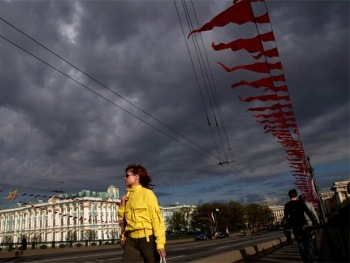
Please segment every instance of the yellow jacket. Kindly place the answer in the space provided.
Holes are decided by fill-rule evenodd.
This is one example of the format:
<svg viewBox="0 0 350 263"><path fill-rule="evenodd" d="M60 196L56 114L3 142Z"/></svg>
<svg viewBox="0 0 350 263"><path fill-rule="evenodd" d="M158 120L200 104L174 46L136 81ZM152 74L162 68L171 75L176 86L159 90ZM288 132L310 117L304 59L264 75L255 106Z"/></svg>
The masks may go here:
<svg viewBox="0 0 350 263"><path fill-rule="evenodd" d="M144 188L140 185L127 189L128 193L127 194L129 198L125 206L120 206L118 210L118 216L120 221L125 220L126 222L125 230L131 238L139 238L146 237L149 242L149 235L154 235L156 239L157 249L164 249L165 241L166 241L165 234L165 228L163 220L159 206L157 198L151 189Z"/></svg>

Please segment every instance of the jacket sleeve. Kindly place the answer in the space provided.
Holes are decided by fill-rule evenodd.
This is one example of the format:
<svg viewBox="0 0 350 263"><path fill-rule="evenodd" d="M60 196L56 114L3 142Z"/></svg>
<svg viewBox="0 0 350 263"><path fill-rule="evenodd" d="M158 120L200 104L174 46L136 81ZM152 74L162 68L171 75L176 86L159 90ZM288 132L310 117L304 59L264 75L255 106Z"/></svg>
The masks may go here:
<svg viewBox="0 0 350 263"><path fill-rule="evenodd" d="M117 214L118 216L118 220L122 221L123 219L124 221L125 206L119 206Z"/></svg>
<svg viewBox="0 0 350 263"><path fill-rule="evenodd" d="M121 233L119 234L121 234L121 238L124 238L125 227L126 227L124 220L125 208L125 206L119 206L117 215L118 215L119 224Z"/></svg>
<svg viewBox="0 0 350 263"><path fill-rule="evenodd" d="M164 223L160 209L158 203L158 201L155 195L152 191L149 192L148 201L148 209L154 234L156 241L157 249L164 249L166 241L165 234L165 228Z"/></svg>
<svg viewBox="0 0 350 263"><path fill-rule="evenodd" d="M316 220L317 224L320 224L320 221L318 216L312 204L310 203L309 209L311 213L312 213L315 220Z"/></svg>
<svg viewBox="0 0 350 263"><path fill-rule="evenodd" d="M318 223L316 217L315 218L314 214L311 213L309 209L305 203L302 203L302 206L304 211L311 220L313 224L313 225L317 225Z"/></svg>

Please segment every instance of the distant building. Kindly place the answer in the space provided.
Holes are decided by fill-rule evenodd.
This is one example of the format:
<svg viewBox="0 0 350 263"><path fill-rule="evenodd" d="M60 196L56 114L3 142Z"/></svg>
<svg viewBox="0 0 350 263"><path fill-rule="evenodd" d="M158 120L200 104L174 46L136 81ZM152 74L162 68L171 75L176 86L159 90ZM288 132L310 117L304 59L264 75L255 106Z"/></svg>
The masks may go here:
<svg viewBox="0 0 350 263"><path fill-rule="evenodd" d="M51 198L46 202L40 200L34 203L18 203L17 207L2 209L0 211L0 243L20 243L23 236L26 236L28 242L50 242L54 241L60 243L70 241L77 242L102 240L119 239L120 235L120 230L119 221L117 213L120 201L118 188L110 185L106 192L98 192L87 190L83 190L77 193L71 194L59 194ZM176 203L174 206L166 207L160 207L166 227L174 212L184 211L189 225L191 216L196 206Z"/></svg>
<svg viewBox="0 0 350 263"><path fill-rule="evenodd" d="M0 210L0 243L5 243L10 242L19 243L23 235L27 237L28 242L74 241L86 240L113 239L119 238L120 229L117 216L118 204L120 202L118 189L112 185L108 187L107 192L92 192L89 190L83 190L80 192L72 195L62 194L52 197L45 204L41 199L39 202L28 204L18 203L16 208Z"/></svg>
<svg viewBox="0 0 350 263"><path fill-rule="evenodd" d="M270 209L271 209L274 218L273 223L275 225L277 225L281 224L282 221L284 216L284 205L271 205L267 207Z"/></svg>
<svg viewBox="0 0 350 263"><path fill-rule="evenodd" d="M331 188L329 189L332 191L322 192L320 194L320 200L322 209L325 216L327 218L332 214L338 211L339 207L343 204L347 203L350 199L348 191L349 183L350 185L350 180L344 180L346 181L334 182Z"/></svg>
<svg viewBox="0 0 350 263"><path fill-rule="evenodd" d="M330 190L333 191L321 192L319 193L319 197L322 209L326 219L332 214L338 211L339 207L343 204L350 202L350 197L348 191L350 183L350 180L344 180L346 181L334 182ZM274 217L274 224L280 224L283 219L284 215L284 206L280 205L273 206L269 206L273 213ZM321 218L322 218L321 212L319 210Z"/></svg>

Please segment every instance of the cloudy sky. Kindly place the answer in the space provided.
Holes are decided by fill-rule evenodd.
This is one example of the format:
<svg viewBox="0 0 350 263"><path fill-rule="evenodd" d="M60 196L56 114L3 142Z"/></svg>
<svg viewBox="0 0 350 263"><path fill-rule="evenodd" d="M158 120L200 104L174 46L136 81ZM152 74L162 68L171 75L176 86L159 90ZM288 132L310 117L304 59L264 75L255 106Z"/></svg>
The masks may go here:
<svg viewBox="0 0 350 263"><path fill-rule="evenodd" d="M161 205L177 202L196 204L212 201L232 200L244 203L281 204L287 200L287 191L294 187L294 180L283 148L271 134L267 133L247 109L255 104L240 101L239 96L246 97L254 92L248 86L232 89L231 85L241 80L255 80L265 75L241 70L229 73L216 63L221 62L231 67L255 62L247 52L213 51L211 43L229 42L239 38L252 37L257 34L255 24L231 25L196 34L200 49L194 49L194 37L187 38L190 18L192 27L198 28L231 5L232 1L151 1L146 0L124 1L2 1L0 3L0 191L0 206L7 206L19 201L34 201L35 199L21 194L53 195L56 190L71 193L86 189L104 192L111 183L125 193L124 170L129 163L141 163L147 168L155 185L154 189ZM319 188L329 190L333 182L349 178L349 1L284 1L280 0L266 2L304 149L313 166ZM17 189L20 196L13 202L5 199L8 193ZM254 12L261 15L265 7L260 3L255 3ZM201 58L205 63L205 71L200 65Z"/></svg>

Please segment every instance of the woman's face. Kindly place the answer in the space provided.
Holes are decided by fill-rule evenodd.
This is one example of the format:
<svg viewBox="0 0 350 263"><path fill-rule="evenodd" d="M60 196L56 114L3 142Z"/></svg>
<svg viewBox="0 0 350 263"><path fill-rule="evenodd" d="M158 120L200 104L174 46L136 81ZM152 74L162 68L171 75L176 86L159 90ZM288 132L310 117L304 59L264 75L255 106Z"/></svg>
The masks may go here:
<svg viewBox="0 0 350 263"><path fill-rule="evenodd" d="M133 169L129 169L126 174L124 178L125 184L126 186L130 187L134 186L139 185L139 177L138 175L133 173L132 170Z"/></svg>

